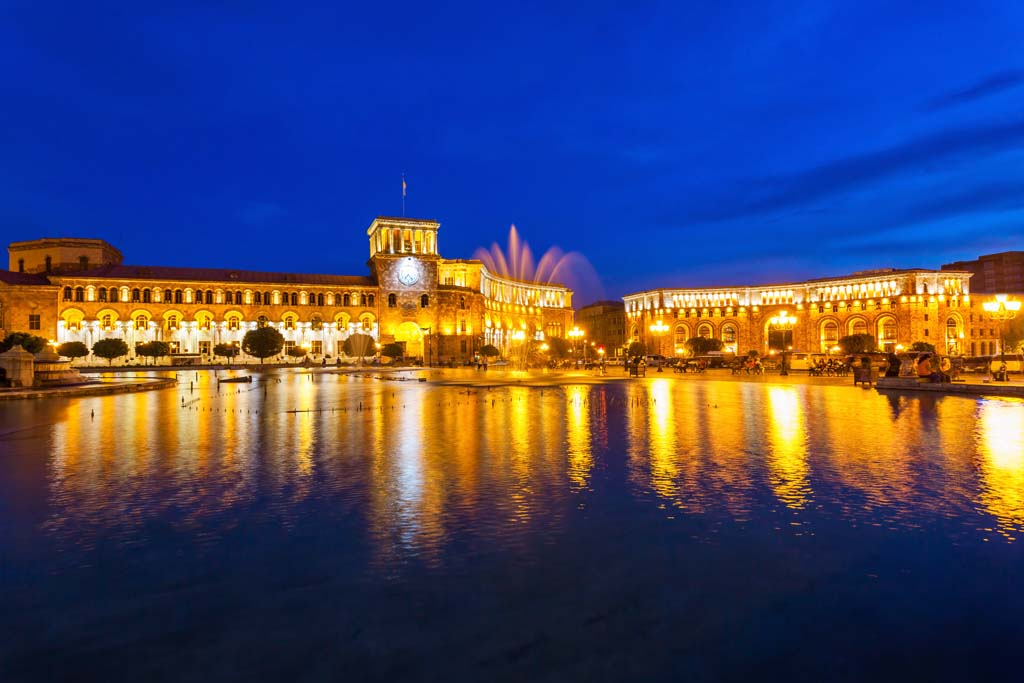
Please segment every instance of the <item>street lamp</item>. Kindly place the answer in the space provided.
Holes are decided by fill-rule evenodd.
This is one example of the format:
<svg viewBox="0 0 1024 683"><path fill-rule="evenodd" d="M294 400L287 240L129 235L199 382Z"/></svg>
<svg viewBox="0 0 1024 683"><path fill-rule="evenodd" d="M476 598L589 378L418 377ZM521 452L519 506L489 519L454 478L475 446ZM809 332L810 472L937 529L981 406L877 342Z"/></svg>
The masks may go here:
<svg viewBox="0 0 1024 683"><path fill-rule="evenodd" d="M425 363L427 367L431 366L430 344L429 346L430 339L431 327L421 327L421 331L424 336L424 354L426 358Z"/></svg>
<svg viewBox="0 0 1024 683"><path fill-rule="evenodd" d="M585 332L577 326L575 326L567 332L567 335L572 341L574 355L578 350L578 343L580 339L584 336Z"/></svg>
<svg viewBox="0 0 1024 683"><path fill-rule="evenodd" d="M1008 296L1004 294L996 294L994 300L983 303L983 308L990 318L999 324L1002 379L1005 381L1009 378L1005 372L1006 365L1005 354L1005 348L1003 334L1003 323L1015 318L1021 306L1021 301L1010 300Z"/></svg>
<svg viewBox="0 0 1024 683"><path fill-rule="evenodd" d="M783 347L781 351L782 357L780 375L788 375L788 361L787 354L791 347L792 336L792 331L797 321L796 317L788 315L787 311L781 311L779 315L772 317L769 321L772 327L783 332ZM787 344L787 337L788 337L790 344Z"/></svg>
<svg viewBox="0 0 1024 683"><path fill-rule="evenodd" d="M665 332L666 332L670 329L668 325L665 325L660 319L655 323L650 326L650 330L658 340L658 355L662 355L661 339ZM657 372L663 372L662 363L658 362Z"/></svg>

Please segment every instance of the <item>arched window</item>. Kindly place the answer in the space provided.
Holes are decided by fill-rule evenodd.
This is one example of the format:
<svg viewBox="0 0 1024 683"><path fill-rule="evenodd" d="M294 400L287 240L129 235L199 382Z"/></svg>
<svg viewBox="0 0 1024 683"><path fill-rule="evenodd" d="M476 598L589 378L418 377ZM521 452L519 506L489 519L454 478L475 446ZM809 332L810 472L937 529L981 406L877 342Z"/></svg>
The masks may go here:
<svg viewBox="0 0 1024 683"><path fill-rule="evenodd" d="M137 288L131 289L131 302L139 302L141 299L141 290Z"/></svg>
<svg viewBox="0 0 1024 683"><path fill-rule="evenodd" d="M324 294L319 292L316 296L316 305L321 307L324 306Z"/></svg>
<svg viewBox="0 0 1024 683"><path fill-rule="evenodd" d="M366 333L372 332L373 320L372 316L367 315L361 319L363 331Z"/></svg>
<svg viewBox="0 0 1024 683"><path fill-rule="evenodd" d="M104 288L98 288L98 300L101 302L106 302L108 298L107 294L107 290Z"/></svg>
<svg viewBox="0 0 1024 683"><path fill-rule="evenodd" d="M420 302L421 308L425 308L429 307L429 297L426 293L420 296Z"/></svg>
<svg viewBox="0 0 1024 683"><path fill-rule="evenodd" d="M369 307L374 307L375 297L373 294L368 294L370 295L366 295L366 305Z"/></svg>
<svg viewBox="0 0 1024 683"><path fill-rule="evenodd" d="M397 299L396 294L390 293L387 299L389 309L390 308L395 308L397 305Z"/></svg>
<svg viewBox="0 0 1024 683"><path fill-rule="evenodd" d="M722 341L726 344L734 344L736 341L736 327L732 324L725 324L722 329Z"/></svg>
<svg viewBox="0 0 1024 683"><path fill-rule="evenodd" d="M343 296L343 306L347 306L346 307L351 305L351 295L347 293L346 292Z"/></svg>
<svg viewBox="0 0 1024 683"><path fill-rule="evenodd" d="M109 302L119 302L119 290L116 288L110 288L109 293Z"/></svg>
<svg viewBox="0 0 1024 683"><path fill-rule="evenodd" d="M204 303L204 292L201 290L196 290L195 293L195 299L194 299L196 303Z"/></svg>
<svg viewBox="0 0 1024 683"><path fill-rule="evenodd" d="M258 305L262 304L262 294L260 291L256 291L254 295L254 303Z"/></svg>
<svg viewBox="0 0 1024 683"><path fill-rule="evenodd" d="M320 315L314 315L311 319L310 326L312 330L321 330L323 326L323 322Z"/></svg>
<svg viewBox="0 0 1024 683"><path fill-rule="evenodd" d="M232 316L227 319L228 325L228 330L238 330L240 326L240 319L236 316ZM227 293L230 295L230 292Z"/></svg>
<svg viewBox="0 0 1024 683"><path fill-rule="evenodd" d="M63 293L63 301L72 301L72 287L65 287Z"/></svg>
<svg viewBox="0 0 1024 683"><path fill-rule="evenodd" d="M257 327L262 328L267 327L269 321L266 316L259 316L257 320Z"/></svg>
<svg viewBox="0 0 1024 683"><path fill-rule="evenodd" d="M290 330L295 330L295 318L290 316L289 316L284 319L284 323L285 329Z"/></svg>
<svg viewBox="0 0 1024 683"><path fill-rule="evenodd" d="M225 292L225 303L230 304L234 303L233 298L233 292L229 290Z"/></svg>
<svg viewBox="0 0 1024 683"><path fill-rule="evenodd" d="M711 325L705 323L701 325L697 328L697 336L703 338L712 338L713 334L713 329Z"/></svg>
<svg viewBox="0 0 1024 683"><path fill-rule="evenodd" d="M142 301L145 303L150 303L152 298L151 290L147 288L142 290Z"/></svg>
<svg viewBox="0 0 1024 683"><path fill-rule="evenodd" d="M178 304L182 303L183 299L183 292L180 288L174 291L174 303Z"/></svg>
<svg viewBox="0 0 1024 683"><path fill-rule="evenodd" d="M112 327L112 317L109 313L103 316L101 323L104 328L108 329Z"/></svg>
<svg viewBox="0 0 1024 683"><path fill-rule="evenodd" d="M462 311L466 309L466 301L465 296L460 296L459 299L459 307Z"/></svg>
<svg viewBox="0 0 1024 683"><path fill-rule="evenodd" d="M136 317L135 322L135 326L136 330L145 330L148 325L148 318L144 315L141 314Z"/></svg>
<svg viewBox="0 0 1024 683"><path fill-rule="evenodd" d="M80 302L84 301L84 287L76 287L74 291L75 301Z"/></svg>
<svg viewBox="0 0 1024 683"><path fill-rule="evenodd" d="M206 290L205 295L206 303L210 304L215 303L214 294L213 290Z"/></svg>
<svg viewBox="0 0 1024 683"><path fill-rule="evenodd" d="M290 301L292 306L298 305L298 296L297 292L292 292L290 296Z"/></svg>
<svg viewBox="0 0 1024 683"><path fill-rule="evenodd" d="M947 319L946 326L946 336L948 341L954 341L958 339L959 335L959 327L955 318L951 317Z"/></svg>
<svg viewBox="0 0 1024 683"><path fill-rule="evenodd" d="M853 335L860 334L867 334L867 326L865 320L858 318L849 322L849 334Z"/></svg>
<svg viewBox="0 0 1024 683"><path fill-rule="evenodd" d="M895 343L897 339L897 324L895 319L891 317L885 317L881 324L880 338L883 343Z"/></svg>
<svg viewBox="0 0 1024 683"><path fill-rule="evenodd" d="M685 325L680 324L675 327L674 334L674 346L683 346L689 337L688 331Z"/></svg>
<svg viewBox="0 0 1024 683"><path fill-rule="evenodd" d="M175 330L178 328L178 319L176 315L171 315L167 317L167 323L168 329Z"/></svg>
<svg viewBox="0 0 1024 683"><path fill-rule="evenodd" d="M242 304L244 300L243 301L243 296L242 291L236 289L235 294L235 303L238 304Z"/></svg>

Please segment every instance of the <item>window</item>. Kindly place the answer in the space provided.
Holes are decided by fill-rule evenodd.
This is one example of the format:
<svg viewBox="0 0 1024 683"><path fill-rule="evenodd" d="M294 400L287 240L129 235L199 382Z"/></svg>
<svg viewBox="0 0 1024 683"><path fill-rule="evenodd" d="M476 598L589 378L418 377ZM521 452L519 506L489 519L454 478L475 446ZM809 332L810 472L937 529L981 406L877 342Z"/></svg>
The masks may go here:
<svg viewBox="0 0 1024 683"><path fill-rule="evenodd" d="M179 289L174 291L174 303L178 304L182 303L183 299L183 291Z"/></svg>
<svg viewBox="0 0 1024 683"><path fill-rule="evenodd" d="M119 301L119 290L116 288L110 288L109 293L109 301L115 303Z"/></svg>
<svg viewBox="0 0 1024 683"><path fill-rule="evenodd" d="M420 298L420 302L421 308L425 308L429 307L429 296L425 294L423 294Z"/></svg>
<svg viewBox="0 0 1024 683"><path fill-rule="evenodd" d="M387 301L389 308L395 308L397 304L397 299L396 294L392 293L388 295Z"/></svg>
<svg viewBox="0 0 1024 683"><path fill-rule="evenodd" d="M736 342L736 329L734 325L728 324L723 328L722 337L723 342L728 344L732 344Z"/></svg>
<svg viewBox="0 0 1024 683"><path fill-rule="evenodd" d="M87 256L79 256L79 266L81 270L87 270L89 266L89 260Z"/></svg>
<svg viewBox="0 0 1024 683"><path fill-rule="evenodd" d="M178 328L178 319L176 315L172 315L167 317L167 323L168 329L175 330Z"/></svg>
<svg viewBox="0 0 1024 683"><path fill-rule="evenodd" d="M368 333L372 331L372 318L368 316L362 319L362 325L364 332Z"/></svg>
<svg viewBox="0 0 1024 683"><path fill-rule="evenodd" d="M316 305L321 307L324 306L324 294L319 292L316 296Z"/></svg>
<svg viewBox="0 0 1024 683"><path fill-rule="evenodd" d="M257 325L260 329L268 326L269 321L266 316L259 316L257 320Z"/></svg>
<svg viewBox="0 0 1024 683"><path fill-rule="evenodd" d="M343 295L343 306L348 306L352 305L350 303L351 299L350 294L347 293Z"/></svg>
<svg viewBox="0 0 1024 683"><path fill-rule="evenodd" d="M461 320L463 321L460 321L460 332L465 333L467 330L467 324L465 320Z"/></svg>
<svg viewBox="0 0 1024 683"><path fill-rule="evenodd" d="M63 301L72 301L72 287L65 287L63 293Z"/></svg>
<svg viewBox="0 0 1024 683"><path fill-rule="evenodd" d="M41 330L41 318L39 314L29 314L29 330Z"/></svg>
<svg viewBox="0 0 1024 683"><path fill-rule="evenodd" d="M101 323L105 329L110 329L112 326L112 316L109 314L107 314L102 317Z"/></svg>
<svg viewBox="0 0 1024 683"><path fill-rule="evenodd" d="M373 307L374 305L375 300L375 296L371 294L370 295L366 295L365 300L366 298L366 305L369 307Z"/></svg>
<svg viewBox="0 0 1024 683"><path fill-rule="evenodd" d="M107 296L107 290L104 288L99 288L98 293L98 300L102 302L106 302L108 297Z"/></svg>
<svg viewBox="0 0 1024 683"><path fill-rule="evenodd" d="M200 329L207 330L211 329L212 318L208 316L204 315L199 318L198 321Z"/></svg>
<svg viewBox="0 0 1024 683"><path fill-rule="evenodd" d="M75 301L80 302L84 301L84 289L81 287L77 287L75 290Z"/></svg>
<svg viewBox="0 0 1024 683"><path fill-rule="evenodd" d="M462 353L466 353L467 351L467 341L465 340L461 340L460 345L460 349Z"/></svg>
<svg viewBox="0 0 1024 683"><path fill-rule="evenodd" d="M295 330L295 318L289 317L284 320L285 325L285 329L290 330Z"/></svg>
<svg viewBox="0 0 1024 683"><path fill-rule="evenodd" d="M924 321L926 321L926 323L929 319L929 314L925 313L927 314L924 314Z"/></svg>
<svg viewBox="0 0 1024 683"><path fill-rule="evenodd" d="M240 321L238 317L231 316L228 320L228 330L238 330ZM228 296L232 293L228 292Z"/></svg>
<svg viewBox="0 0 1024 683"><path fill-rule="evenodd" d="M142 301L145 303L151 303L152 294L150 289L143 289L142 292Z"/></svg>
<svg viewBox="0 0 1024 683"><path fill-rule="evenodd" d="M230 304L234 303L233 298L233 294L230 290L225 292L225 303Z"/></svg>
<svg viewBox="0 0 1024 683"><path fill-rule="evenodd" d="M263 303L262 302L262 293L258 291L256 291L254 297L254 303L258 305Z"/></svg>
<svg viewBox="0 0 1024 683"><path fill-rule="evenodd" d="M141 290L137 288L131 290L131 302L139 302L141 299Z"/></svg>
<svg viewBox="0 0 1024 683"><path fill-rule="evenodd" d="M236 289L235 294L235 303L238 304L242 304L243 302L243 296L241 291Z"/></svg>
<svg viewBox="0 0 1024 683"><path fill-rule="evenodd" d="M24 272L24 259L19 259L18 262L18 272Z"/></svg>
<svg viewBox="0 0 1024 683"><path fill-rule="evenodd" d="M314 355L323 355L323 342L319 340L315 340L311 342L311 353Z"/></svg>
<svg viewBox="0 0 1024 683"><path fill-rule="evenodd" d="M144 315L138 315L135 320L135 326L136 330L145 330L148 325L148 318Z"/></svg>
<svg viewBox="0 0 1024 683"><path fill-rule="evenodd" d="M323 326L322 318L318 315L314 315L311 319L310 326L312 330L321 330Z"/></svg>
<svg viewBox="0 0 1024 683"><path fill-rule="evenodd" d="M52 267L52 259L50 256L46 256L45 259L45 272L49 273L51 271Z"/></svg>
<svg viewBox="0 0 1024 683"><path fill-rule="evenodd" d="M290 302L292 306L298 305L298 295L295 291L290 294Z"/></svg>

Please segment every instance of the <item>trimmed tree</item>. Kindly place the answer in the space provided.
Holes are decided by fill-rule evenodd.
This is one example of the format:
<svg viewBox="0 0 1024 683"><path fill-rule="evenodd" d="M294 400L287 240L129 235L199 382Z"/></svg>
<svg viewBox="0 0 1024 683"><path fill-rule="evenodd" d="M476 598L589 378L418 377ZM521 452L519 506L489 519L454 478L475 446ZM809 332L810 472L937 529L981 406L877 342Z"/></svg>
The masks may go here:
<svg viewBox="0 0 1024 683"><path fill-rule="evenodd" d="M287 356L294 358L301 358L307 355L307 351L303 348L298 346L294 346L287 349Z"/></svg>
<svg viewBox="0 0 1024 683"><path fill-rule="evenodd" d="M127 343L120 339L109 338L99 340L93 345L92 350L93 354L100 358L104 358L108 360L108 365L112 365L112 360L127 355L129 351Z"/></svg>
<svg viewBox="0 0 1024 683"><path fill-rule="evenodd" d="M73 360L79 358L89 356L89 349L84 343L77 341L73 341L71 342L65 342L57 347L57 352L62 356Z"/></svg>
<svg viewBox="0 0 1024 683"><path fill-rule="evenodd" d="M546 343L548 344L548 353L549 357L555 360L562 360L568 356L569 346L567 340L559 337L551 337L546 339Z"/></svg>
<svg viewBox="0 0 1024 683"><path fill-rule="evenodd" d="M136 347L136 355L154 359L166 356L170 353L170 345L166 342L154 340Z"/></svg>
<svg viewBox="0 0 1024 683"><path fill-rule="evenodd" d="M15 346L20 345L27 351L34 354L40 352L47 346L48 342L45 338L21 332L15 332L7 335L0 344L0 352L6 352Z"/></svg>
<svg viewBox="0 0 1024 683"><path fill-rule="evenodd" d="M935 353L935 348L933 344L926 342L920 341L916 341L911 344L910 351L915 352L926 352Z"/></svg>
<svg viewBox="0 0 1024 683"><path fill-rule="evenodd" d="M708 354L706 353L719 351L723 348L724 344L722 340L718 339L702 337L697 336L687 339L685 344L693 356Z"/></svg>
<svg viewBox="0 0 1024 683"><path fill-rule="evenodd" d="M226 358L229 362L238 355L240 351L239 347L232 344L220 343L222 344L216 344L213 349L213 354L218 357Z"/></svg>
<svg viewBox="0 0 1024 683"><path fill-rule="evenodd" d="M646 356L646 346L642 342L634 341L629 346L627 352L627 358L633 358L639 356Z"/></svg>
<svg viewBox="0 0 1024 683"><path fill-rule="evenodd" d="M402 344L394 342L383 345L380 355L392 358L398 358L404 356L404 349Z"/></svg>
<svg viewBox="0 0 1024 683"><path fill-rule="evenodd" d="M487 357L496 357L500 355L500 351L494 346L490 344L485 344L480 350L480 355Z"/></svg>
<svg viewBox="0 0 1024 683"><path fill-rule="evenodd" d="M279 354L284 346L284 339L280 332L271 327L261 327L254 330L249 330L244 336L242 342L242 350L251 356L259 358L262 366L265 358Z"/></svg>
<svg viewBox="0 0 1024 683"><path fill-rule="evenodd" d="M867 334L854 334L840 338L837 343L845 354L849 354L868 353L877 351L876 341L873 335Z"/></svg>

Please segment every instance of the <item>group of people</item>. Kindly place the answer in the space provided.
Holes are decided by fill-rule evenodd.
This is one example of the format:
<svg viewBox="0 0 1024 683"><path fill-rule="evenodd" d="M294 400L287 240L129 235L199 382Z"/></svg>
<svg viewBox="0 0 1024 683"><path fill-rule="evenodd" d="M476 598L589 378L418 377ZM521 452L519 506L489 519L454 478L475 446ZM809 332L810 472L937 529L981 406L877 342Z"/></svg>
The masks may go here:
<svg viewBox="0 0 1024 683"><path fill-rule="evenodd" d="M951 381L951 377L948 373L951 366L948 357L943 357L940 359L936 359L935 355L929 352L926 352L917 357L916 364L916 368L917 376L922 379L927 379L932 382L942 382L947 383Z"/></svg>

